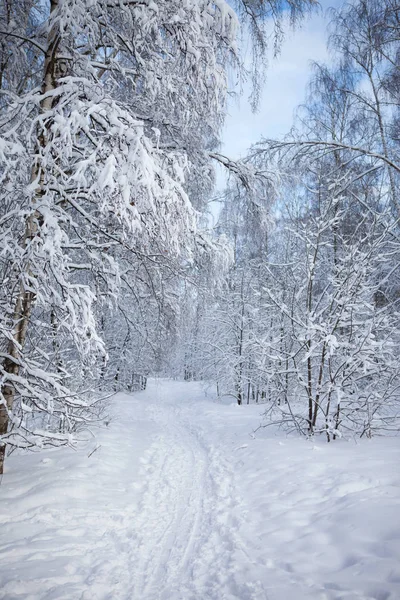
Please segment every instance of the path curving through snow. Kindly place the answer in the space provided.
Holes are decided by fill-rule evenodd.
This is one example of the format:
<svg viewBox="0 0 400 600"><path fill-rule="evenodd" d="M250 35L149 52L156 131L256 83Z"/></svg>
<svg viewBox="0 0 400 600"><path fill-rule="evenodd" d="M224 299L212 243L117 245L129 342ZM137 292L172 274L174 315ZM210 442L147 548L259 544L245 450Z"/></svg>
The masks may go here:
<svg viewBox="0 0 400 600"><path fill-rule="evenodd" d="M244 583L237 577L247 560L239 538L240 509L230 461L206 440L207 436L196 418L204 394L198 385L153 381L146 392L132 395L120 394L113 400L111 424L98 434L99 449L90 456L65 450L24 456L8 463L9 471L1 489L2 522L8 531L11 543L2 545L0 598L32 600L107 600L249 599L267 598L261 585ZM31 478L31 467L37 470L35 478Z"/></svg>
<svg viewBox="0 0 400 600"><path fill-rule="evenodd" d="M378 440L367 443L341 442L335 445L289 438L278 432L261 432L257 438L248 434L259 424L260 406L240 407L215 403L205 395L200 384L155 380L144 393L118 395L112 400L112 423L98 432L97 442L78 452L67 449L10 457L0 491L0 600L394 600L400 598L399 445L397 440Z"/></svg>

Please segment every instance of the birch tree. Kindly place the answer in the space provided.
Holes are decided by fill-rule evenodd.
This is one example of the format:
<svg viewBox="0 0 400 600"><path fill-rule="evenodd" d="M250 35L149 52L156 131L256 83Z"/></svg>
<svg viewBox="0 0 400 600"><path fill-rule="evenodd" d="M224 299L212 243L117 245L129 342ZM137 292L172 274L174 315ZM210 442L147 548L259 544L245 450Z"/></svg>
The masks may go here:
<svg viewBox="0 0 400 600"><path fill-rule="evenodd" d="M334 66L315 65L308 96L298 113L294 128L284 140L261 140L250 152L246 162L258 172L275 172L279 185L275 209L266 231L267 253L257 253L258 274L248 254L244 264L247 276L252 271L252 289L243 303L246 319L253 313L251 332L241 346L240 365L252 364L249 374L262 389L261 400L266 403L267 423L278 423L306 435L325 434L328 442L344 434L368 435L398 429L399 402L398 309L399 290L398 267L399 263L397 190L399 169L398 124L398 41L395 31L398 23L398 7L391 3L383 4L368 0L360 0L333 13L331 44ZM230 383L224 387L234 389L237 376L234 339L225 336L220 352L232 369L222 369ZM230 307L234 302L235 290L230 289L221 308L220 322L230 318ZM237 250L238 227L226 230ZM258 240L258 231L249 229L252 244Z"/></svg>
<svg viewBox="0 0 400 600"><path fill-rule="evenodd" d="M98 328L103 306L117 305L121 281L121 263L156 261L165 255L191 261L196 244L196 213L189 198L190 182L203 178L209 188L213 182L209 164L218 135L224 117L228 68L241 68L238 47L238 16L225 0L164 1L54 0L47 2L3 0L0 10L0 73L2 90L0 123L1 191L1 368L0 423L2 471L5 446L69 443L69 433L84 423L91 401L77 393L80 384L104 362L108 350ZM263 55L266 47L265 17L272 12L278 25L281 13L275 1L238 0L236 8L252 30L256 46ZM314 3L300 0L289 5L293 19Z"/></svg>

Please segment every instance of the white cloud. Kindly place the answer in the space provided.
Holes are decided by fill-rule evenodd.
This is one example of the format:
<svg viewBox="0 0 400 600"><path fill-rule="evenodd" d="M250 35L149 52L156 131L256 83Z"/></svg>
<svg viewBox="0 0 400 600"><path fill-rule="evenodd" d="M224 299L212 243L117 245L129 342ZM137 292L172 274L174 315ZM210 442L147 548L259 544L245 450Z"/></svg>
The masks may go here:
<svg viewBox="0 0 400 600"><path fill-rule="evenodd" d="M276 138L283 136L290 130L293 120L295 109L305 98L306 87L311 71L310 66L313 61L328 61L327 40L327 29L328 19L325 13L321 11L304 21L301 27L294 31L288 31L280 55L276 58L270 60L263 92L258 112L253 115L248 100L250 89L250 84L245 86L244 92L239 101L231 100L223 134L221 151L233 158L238 158L245 154L250 145L258 141L262 136Z"/></svg>

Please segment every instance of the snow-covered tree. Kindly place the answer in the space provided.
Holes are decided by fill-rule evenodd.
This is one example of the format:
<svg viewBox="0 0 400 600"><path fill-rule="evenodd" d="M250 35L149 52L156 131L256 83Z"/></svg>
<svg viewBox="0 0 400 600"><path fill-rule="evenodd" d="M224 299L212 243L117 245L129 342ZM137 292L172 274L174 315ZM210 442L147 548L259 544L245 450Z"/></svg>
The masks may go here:
<svg viewBox="0 0 400 600"><path fill-rule="evenodd" d="M214 151L225 110L229 67L241 67L238 46L238 13L250 27L260 57L266 49L266 16L272 13L278 25L284 6L273 0L238 0L234 8L223 0L143 0L51 0L47 2L6 0L0 5L0 64L1 86L0 142L1 170L1 304L0 324L2 356L0 410L0 435L7 444L24 445L68 442L67 430L72 431L84 421L84 413L90 401L77 394L81 384L101 379L109 348L101 336L101 314L113 310L123 314L129 304L120 299L138 286L138 266L128 274L127 264L152 265L156 271L169 258L192 262L197 242L196 221L205 194L192 194L201 185L205 191L213 185L209 159L221 160ZM287 3L293 19L314 2L299 1ZM46 427L32 415L47 413ZM122 336L117 352L126 344L126 337ZM1 445L1 469L5 445Z"/></svg>
<svg viewBox="0 0 400 600"><path fill-rule="evenodd" d="M398 40L392 33L398 18L398 8L367 0L360 0L333 14L331 45L336 61L333 66L315 65L307 99L299 110L294 129L285 140L263 140L252 149L245 163L259 173L276 173L277 186L275 203L264 233L260 236L260 216L251 227L250 202L241 211L239 221L233 217L240 203L229 201L221 214L221 220L235 250L237 282L226 286L225 297L209 308L209 320L221 324L219 330L218 361L223 365L224 391L242 400L247 384L249 401L257 400L256 390L262 390L258 399L267 403L266 413L269 419L308 435L325 431L328 441L348 431L363 435L398 427L399 401L398 341L399 251L397 188L399 165L397 126L398 116ZM262 204L263 195L253 189L253 202ZM240 345L233 334L238 330ZM227 214L232 225L227 227Z"/></svg>

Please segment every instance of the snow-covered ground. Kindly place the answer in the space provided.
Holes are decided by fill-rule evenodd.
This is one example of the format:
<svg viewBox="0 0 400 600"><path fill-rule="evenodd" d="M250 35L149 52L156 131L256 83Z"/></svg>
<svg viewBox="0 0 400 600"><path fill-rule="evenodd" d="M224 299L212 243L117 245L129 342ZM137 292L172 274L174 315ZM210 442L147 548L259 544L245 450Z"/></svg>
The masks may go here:
<svg viewBox="0 0 400 600"><path fill-rule="evenodd" d="M260 430L255 437L248 434L258 425L262 408L219 404L206 397L199 384L162 381L152 381L147 391L132 395L119 395L112 400L113 420L85 450L66 449L9 457L0 490L0 598L6 600L396 600L400 599L400 444L398 438L326 443L322 439L312 442L269 430Z"/></svg>

